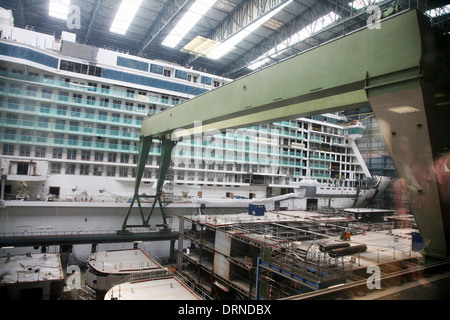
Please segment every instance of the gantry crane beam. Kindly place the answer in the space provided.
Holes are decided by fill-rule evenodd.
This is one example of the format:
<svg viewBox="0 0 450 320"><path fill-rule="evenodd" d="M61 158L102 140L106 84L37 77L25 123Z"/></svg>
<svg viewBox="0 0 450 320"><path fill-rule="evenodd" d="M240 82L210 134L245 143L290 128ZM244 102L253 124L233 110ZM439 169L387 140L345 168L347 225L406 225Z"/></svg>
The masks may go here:
<svg viewBox="0 0 450 320"><path fill-rule="evenodd" d="M448 59L448 52L439 47L438 36L431 30L427 19L415 10L385 18L378 26L367 27L232 82L144 120L141 131L140 150L134 200L139 203L138 190L150 146L154 138L162 142L162 156L154 204L160 200L165 174L170 162L172 149L180 138L213 130L240 128L329 112L353 109L368 106L372 107L400 176L405 185L408 199L425 242L426 251L429 255L442 257L447 255L449 242L448 173L445 177L447 185L440 183L439 170L433 164L443 152L448 155L448 139L438 139L439 130L430 126L429 114L442 123L449 120L448 105L436 103L435 96L447 97L445 72L441 74L436 70L449 67L442 62ZM426 167L426 171L419 176L404 151L399 151L405 144L406 139L413 146L410 151L417 152L409 157L417 157L418 167ZM125 229L130 210L123 225ZM446 59L437 57L443 53ZM420 203L416 200L420 196Z"/></svg>

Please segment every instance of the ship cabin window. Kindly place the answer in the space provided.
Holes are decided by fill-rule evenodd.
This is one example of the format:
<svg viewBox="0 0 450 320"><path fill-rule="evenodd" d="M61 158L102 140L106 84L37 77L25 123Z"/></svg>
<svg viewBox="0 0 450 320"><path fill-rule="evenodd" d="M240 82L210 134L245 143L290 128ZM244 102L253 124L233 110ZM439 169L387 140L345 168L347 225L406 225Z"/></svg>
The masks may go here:
<svg viewBox="0 0 450 320"><path fill-rule="evenodd" d="M110 87L109 85L102 85L101 88L101 92L104 93L109 93Z"/></svg>
<svg viewBox="0 0 450 320"><path fill-rule="evenodd" d="M22 156L30 156L31 147L29 146L25 146L21 145L20 147L20 151L19 155Z"/></svg>
<svg viewBox="0 0 450 320"><path fill-rule="evenodd" d="M150 68L150 72L158 74L163 74L163 67L159 65L153 64L151 64Z"/></svg>
<svg viewBox="0 0 450 320"><path fill-rule="evenodd" d="M88 86L89 86L88 90L90 91L94 91L94 93L97 89L97 83L88 82Z"/></svg>
<svg viewBox="0 0 450 320"><path fill-rule="evenodd" d="M164 71L163 75L167 77L171 77L171 71L166 69L164 69Z"/></svg>
<svg viewBox="0 0 450 320"><path fill-rule="evenodd" d="M109 99L107 98L100 98L100 106L104 107L108 107L109 103Z"/></svg>
<svg viewBox="0 0 450 320"><path fill-rule="evenodd" d="M104 155L104 153L102 152L95 152L94 156L94 160L97 161L103 161Z"/></svg>
<svg viewBox="0 0 450 320"><path fill-rule="evenodd" d="M120 162L123 163L129 163L129 154L121 154L121 158Z"/></svg>
<svg viewBox="0 0 450 320"><path fill-rule="evenodd" d="M82 151L81 160L90 161L91 155L90 151Z"/></svg>
<svg viewBox="0 0 450 320"><path fill-rule="evenodd" d="M113 100L113 108L117 109L121 109L121 102L123 101L117 100Z"/></svg>
<svg viewBox="0 0 450 320"><path fill-rule="evenodd" d="M76 160L77 150L75 149L68 149L67 152L67 159L72 160Z"/></svg>
<svg viewBox="0 0 450 320"><path fill-rule="evenodd" d="M59 92L58 99L58 100L63 101L68 101L68 92Z"/></svg>
<svg viewBox="0 0 450 320"><path fill-rule="evenodd" d="M115 153L108 153L108 162L116 162L117 154Z"/></svg>
<svg viewBox="0 0 450 320"><path fill-rule="evenodd" d="M80 165L80 175L89 175L89 165L82 165L84 164Z"/></svg>
<svg viewBox="0 0 450 320"><path fill-rule="evenodd" d="M108 177L113 176L117 175L116 174L116 167L114 166L110 166L108 167L107 168L107 175Z"/></svg>
<svg viewBox="0 0 450 320"><path fill-rule="evenodd" d="M42 89L42 98L47 99L51 99L52 97L52 90L44 89Z"/></svg>
<svg viewBox="0 0 450 320"><path fill-rule="evenodd" d="M66 169L65 173L67 174L74 175L75 173L75 164L69 163L66 164Z"/></svg>
<svg viewBox="0 0 450 320"><path fill-rule="evenodd" d="M41 147L37 146L35 150L35 157L40 157L44 158L45 156L46 149L45 147Z"/></svg>
<svg viewBox="0 0 450 320"><path fill-rule="evenodd" d="M201 76L201 82L202 84L211 85L212 83L212 78L204 76Z"/></svg>
<svg viewBox="0 0 450 320"><path fill-rule="evenodd" d="M89 105L95 105L96 98L92 96L87 96L87 101L85 102Z"/></svg>
<svg viewBox="0 0 450 320"><path fill-rule="evenodd" d="M73 94L73 97L72 102L79 103L81 103L82 95L80 94Z"/></svg>
<svg viewBox="0 0 450 320"><path fill-rule="evenodd" d="M186 71L179 70L175 70L175 78L186 80L188 79L188 76Z"/></svg>
<svg viewBox="0 0 450 320"><path fill-rule="evenodd" d="M51 166L51 174L60 174L61 172L61 163L52 163Z"/></svg>
<svg viewBox="0 0 450 320"><path fill-rule="evenodd" d="M134 103L130 102L125 102L125 110L129 111L133 111Z"/></svg>
<svg viewBox="0 0 450 320"><path fill-rule="evenodd" d="M102 176L102 166L94 166L93 173L94 176Z"/></svg>
<svg viewBox="0 0 450 320"><path fill-rule="evenodd" d="M12 72L14 74L18 74L23 75L24 73L24 71L22 70L17 69L13 69Z"/></svg>
<svg viewBox="0 0 450 320"><path fill-rule="evenodd" d="M128 168L124 167L120 167L119 170L119 176L122 177L127 177L128 175Z"/></svg>
<svg viewBox="0 0 450 320"><path fill-rule="evenodd" d="M131 89L127 89L127 97L129 97L134 98L135 90Z"/></svg>
<svg viewBox="0 0 450 320"><path fill-rule="evenodd" d="M8 155L10 156L14 155L14 146L13 144L9 144L5 143L3 146L3 153L4 155Z"/></svg>
<svg viewBox="0 0 450 320"><path fill-rule="evenodd" d="M49 82L53 82L54 78L54 76L50 75L48 75L44 74L44 82L51 83Z"/></svg>

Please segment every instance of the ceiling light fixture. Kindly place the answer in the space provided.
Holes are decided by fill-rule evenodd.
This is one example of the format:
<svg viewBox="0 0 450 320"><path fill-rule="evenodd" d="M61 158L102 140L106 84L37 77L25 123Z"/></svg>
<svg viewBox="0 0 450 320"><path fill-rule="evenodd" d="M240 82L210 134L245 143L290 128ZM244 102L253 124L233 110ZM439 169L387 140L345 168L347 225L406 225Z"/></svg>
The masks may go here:
<svg viewBox="0 0 450 320"><path fill-rule="evenodd" d="M234 49L236 45L257 29L268 21L292 2L294 0L289 0L284 3L276 7L267 13L257 19L253 21L244 28L235 33L223 42L206 56L210 59L217 60Z"/></svg>
<svg viewBox="0 0 450 320"><path fill-rule="evenodd" d="M178 44L186 35L198 22L208 11L216 2L218 0L196 0L185 14L172 30L162 43L162 45L173 48L175 48Z"/></svg>
<svg viewBox="0 0 450 320"><path fill-rule="evenodd" d="M249 64L248 69L255 70L275 59L291 46L295 45L308 38L335 22L341 17L339 15L332 11L316 20L296 33L279 44L259 57Z"/></svg>
<svg viewBox="0 0 450 320"><path fill-rule="evenodd" d="M63 20L67 20L69 11L70 0L50 0L49 3L49 16L59 19Z"/></svg>
<svg viewBox="0 0 450 320"><path fill-rule="evenodd" d="M446 14L450 13L450 5L446 5L446 6L433 9L426 11L425 13L432 18L438 17Z"/></svg>
<svg viewBox="0 0 450 320"><path fill-rule="evenodd" d="M389 111L400 114L405 114L409 113L418 112L420 111L420 109L410 106L397 106L399 107L394 107L388 108Z"/></svg>
<svg viewBox="0 0 450 320"><path fill-rule="evenodd" d="M356 10L359 10L367 7L370 5L374 5L382 1L383 0L371 0L373 1L367 0L355 0L352 2L348 4Z"/></svg>
<svg viewBox="0 0 450 320"><path fill-rule="evenodd" d="M139 8L144 0L122 0L122 1L111 26L110 31L111 32L123 35L125 35Z"/></svg>

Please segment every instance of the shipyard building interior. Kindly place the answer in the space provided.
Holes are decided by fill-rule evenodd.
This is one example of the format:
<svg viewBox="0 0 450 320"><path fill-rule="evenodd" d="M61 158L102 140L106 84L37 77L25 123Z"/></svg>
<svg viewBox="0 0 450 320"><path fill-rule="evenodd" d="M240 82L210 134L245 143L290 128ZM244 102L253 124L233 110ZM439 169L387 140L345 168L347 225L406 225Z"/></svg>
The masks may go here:
<svg viewBox="0 0 450 320"><path fill-rule="evenodd" d="M12 1L0 0L0 143L1 177L0 220L0 300L214 300L218 301L289 300L446 300L450 298L450 17L450 6L446 0L31 0ZM184 306L177 314L199 311Z"/></svg>

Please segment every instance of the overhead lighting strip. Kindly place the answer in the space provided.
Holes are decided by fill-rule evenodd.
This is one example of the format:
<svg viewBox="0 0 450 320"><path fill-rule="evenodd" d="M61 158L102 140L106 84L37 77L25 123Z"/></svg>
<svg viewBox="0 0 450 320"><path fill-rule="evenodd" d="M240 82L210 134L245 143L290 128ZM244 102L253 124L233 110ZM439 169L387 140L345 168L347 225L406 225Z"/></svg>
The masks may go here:
<svg viewBox="0 0 450 320"><path fill-rule="evenodd" d="M143 1L144 0L122 0L122 1L109 31L118 34L125 35L128 30L130 25L134 18Z"/></svg>
<svg viewBox="0 0 450 320"><path fill-rule="evenodd" d="M279 44L256 59L247 67L251 70L254 70L259 68L276 58L280 55L288 48L299 43L304 40L310 37L338 20L340 17L339 15L332 11L316 20Z"/></svg>
<svg viewBox="0 0 450 320"><path fill-rule="evenodd" d="M359 10L367 7L371 5L374 5L384 0L375 0L369 1L371 0L355 0L352 2L348 4L356 10Z"/></svg>
<svg viewBox="0 0 450 320"><path fill-rule="evenodd" d="M446 14L450 13L450 5L446 5L446 6L433 9L429 10L425 12L428 16L432 18L439 17Z"/></svg>
<svg viewBox="0 0 450 320"><path fill-rule="evenodd" d="M49 3L49 16L59 19L63 20L67 20L69 11L70 0L50 0Z"/></svg>
<svg viewBox="0 0 450 320"><path fill-rule="evenodd" d="M173 48L175 48L179 43L186 35L198 22L209 10L216 2L218 0L196 0L185 14L172 30L162 43L162 45Z"/></svg>
<svg viewBox="0 0 450 320"><path fill-rule="evenodd" d="M268 21L292 2L294 0L289 0L257 19L252 22L244 28L234 34L222 43L216 48L207 55L207 58L214 60L219 59L234 49L237 44L243 40L257 29Z"/></svg>

